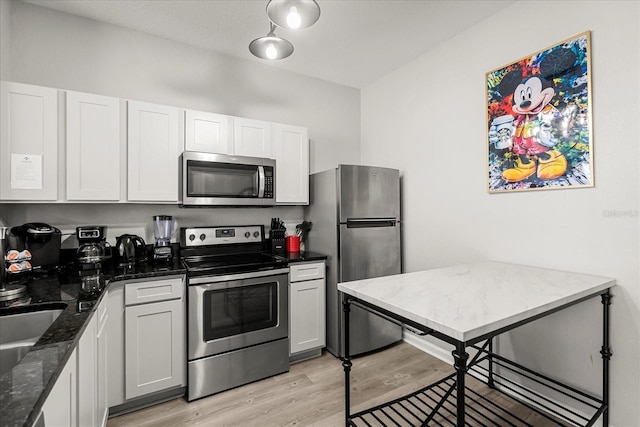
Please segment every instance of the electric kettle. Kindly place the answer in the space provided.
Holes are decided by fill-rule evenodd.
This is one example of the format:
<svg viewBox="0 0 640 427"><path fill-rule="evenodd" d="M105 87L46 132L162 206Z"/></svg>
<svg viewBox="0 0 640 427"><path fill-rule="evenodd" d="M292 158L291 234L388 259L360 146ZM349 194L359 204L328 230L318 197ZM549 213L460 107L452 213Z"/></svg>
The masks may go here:
<svg viewBox="0 0 640 427"><path fill-rule="evenodd" d="M120 260L120 265L129 265L145 261L147 260L146 251L146 243L141 237L129 234L125 234L118 237L116 241L116 253Z"/></svg>

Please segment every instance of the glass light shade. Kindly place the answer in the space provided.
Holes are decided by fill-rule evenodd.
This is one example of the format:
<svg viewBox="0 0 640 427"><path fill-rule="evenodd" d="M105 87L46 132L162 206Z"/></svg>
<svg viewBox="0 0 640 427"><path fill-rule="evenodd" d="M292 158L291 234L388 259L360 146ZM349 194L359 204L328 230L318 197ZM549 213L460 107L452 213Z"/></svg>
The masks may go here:
<svg viewBox="0 0 640 427"><path fill-rule="evenodd" d="M294 49L293 45L288 41L278 37L271 31L268 35L254 40L249 45L249 51L255 56L263 59L272 60L276 60L283 59L289 56L293 53Z"/></svg>
<svg viewBox="0 0 640 427"><path fill-rule="evenodd" d="M298 29L310 27L320 18L320 8L315 0L270 0L266 9L269 19L276 25L282 28L291 29Z"/></svg>

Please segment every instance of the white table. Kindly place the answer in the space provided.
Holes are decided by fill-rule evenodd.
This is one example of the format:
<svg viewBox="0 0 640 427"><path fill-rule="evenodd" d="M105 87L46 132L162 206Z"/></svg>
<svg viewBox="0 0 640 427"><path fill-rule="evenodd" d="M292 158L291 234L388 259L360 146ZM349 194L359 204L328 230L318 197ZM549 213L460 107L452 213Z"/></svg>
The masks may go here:
<svg viewBox="0 0 640 427"><path fill-rule="evenodd" d="M346 425L367 425L367 417L384 426L389 413L398 415L402 422L392 421L388 425L412 425L416 421L412 417L423 417L426 423L432 421L439 410L443 410L445 403L452 399L457 426L465 426L465 376L476 368L475 376L483 376L490 387L504 390L503 383L496 384L495 365L504 370L511 370L518 374L531 375L544 386L552 382L552 389L557 388L593 408L593 415L584 420L584 425L591 425L602 415L603 425L608 425L609 376L608 365L611 354L609 347L609 322L610 288L615 285L615 279L497 262L477 263L342 283L337 288L345 294L343 306L347 317L351 304L356 304L401 322L425 334L429 334L455 346L453 353L455 373L439 386L446 390L437 402L427 408L420 408L418 416L404 405L394 408L392 403L350 415L349 403L351 359L348 352L349 332L349 322L345 321L345 340L346 354L344 360L346 396ZM603 388L601 397L591 396L564 384L556 384L552 380L493 353L493 337L519 326L596 296L601 296L603 305L603 345L601 351L603 363ZM566 418L562 406L550 409L553 420ZM472 349L474 356L470 361L466 349ZM544 402L546 406L557 404Z"/></svg>

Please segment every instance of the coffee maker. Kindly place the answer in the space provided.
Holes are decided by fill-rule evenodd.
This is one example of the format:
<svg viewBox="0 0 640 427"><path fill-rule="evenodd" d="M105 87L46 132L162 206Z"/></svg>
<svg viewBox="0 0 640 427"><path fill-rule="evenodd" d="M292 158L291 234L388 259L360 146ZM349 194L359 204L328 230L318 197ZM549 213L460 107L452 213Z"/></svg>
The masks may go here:
<svg viewBox="0 0 640 427"><path fill-rule="evenodd" d="M111 258L112 254L110 243L106 242L106 226L97 226L81 226L76 228L76 235L79 245L77 252L77 261L82 269L100 269L103 262Z"/></svg>
<svg viewBox="0 0 640 427"><path fill-rule="evenodd" d="M171 215L154 215L153 220L154 234L155 242L153 250L153 255L154 261L163 262L169 262L173 257L173 253L171 245L171 238L176 228L176 224Z"/></svg>
<svg viewBox="0 0 640 427"><path fill-rule="evenodd" d="M36 222L16 226L11 228L10 244L9 246L18 251L28 250L31 255L31 263L33 273L46 272L56 269L60 260L61 233L59 229L48 224Z"/></svg>

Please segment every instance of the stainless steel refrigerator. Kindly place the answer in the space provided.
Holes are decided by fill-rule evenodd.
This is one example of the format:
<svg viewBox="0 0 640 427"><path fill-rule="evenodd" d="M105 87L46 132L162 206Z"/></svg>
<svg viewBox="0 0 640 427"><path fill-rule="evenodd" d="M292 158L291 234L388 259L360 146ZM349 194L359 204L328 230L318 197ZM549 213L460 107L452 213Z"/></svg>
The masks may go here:
<svg viewBox="0 0 640 427"><path fill-rule="evenodd" d="M305 241L305 250L327 254L327 349L335 356L344 357L342 293L337 290L337 283L401 273L400 194L399 171L395 169L367 166L339 165L338 168L310 175L310 205L305 208L305 219L314 223ZM378 349L402 339L402 326L385 319L374 313L353 305L350 314L350 354L355 355Z"/></svg>

